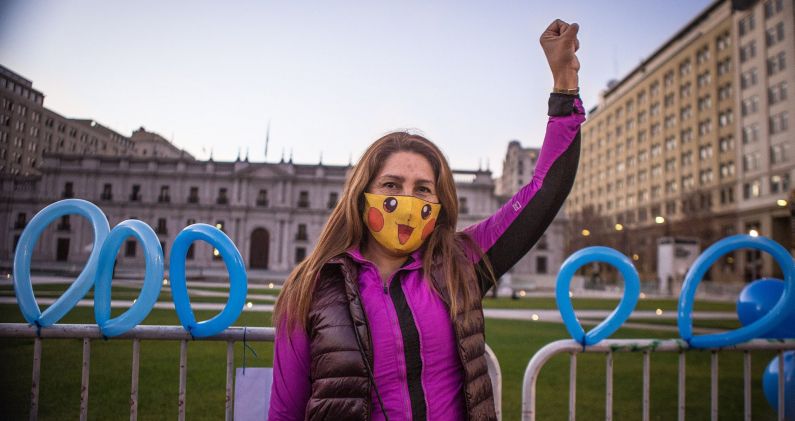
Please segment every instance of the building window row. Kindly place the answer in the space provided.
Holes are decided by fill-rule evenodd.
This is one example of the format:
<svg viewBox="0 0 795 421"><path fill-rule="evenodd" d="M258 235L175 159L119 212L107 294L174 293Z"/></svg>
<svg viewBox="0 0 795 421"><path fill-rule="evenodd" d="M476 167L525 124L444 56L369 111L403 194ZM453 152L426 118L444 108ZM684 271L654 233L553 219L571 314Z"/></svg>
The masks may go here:
<svg viewBox="0 0 795 421"><path fill-rule="evenodd" d="M742 73L740 76L741 88L746 89L756 85L758 81L758 76L756 68L754 68Z"/></svg>
<svg viewBox="0 0 795 421"><path fill-rule="evenodd" d="M744 63L749 60L756 56L756 44L753 40L740 47L739 54L741 63Z"/></svg>
<svg viewBox="0 0 795 421"><path fill-rule="evenodd" d="M733 161L728 161L730 162L720 164L720 178L723 179L729 178L734 176L735 172L735 166Z"/></svg>
<svg viewBox="0 0 795 421"><path fill-rule="evenodd" d="M717 65L717 72L718 76L721 76L727 74L731 71L731 58L727 58L725 59L720 61Z"/></svg>
<svg viewBox="0 0 795 421"><path fill-rule="evenodd" d="M782 133L788 129L788 112L783 112L769 117L769 131L771 135Z"/></svg>
<svg viewBox="0 0 795 421"><path fill-rule="evenodd" d="M789 150L789 143L785 142L780 144L775 144L770 147L770 156L771 164L777 164L785 162L788 160Z"/></svg>
<svg viewBox="0 0 795 421"><path fill-rule="evenodd" d="M739 20L738 23L738 31L740 36L743 36L751 31L755 28L755 22L753 13L749 13L746 17Z"/></svg>
<svg viewBox="0 0 795 421"><path fill-rule="evenodd" d="M779 42L783 41L784 37L784 22L779 22L778 24L766 30L766 45L769 47L779 43Z"/></svg>
<svg viewBox="0 0 795 421"><path fill-rule="evenodd" d="M758 110L759 100L758 96L754 95L754 96L744 99L741 103L741 113L743 117L756 113Z"/></svg>
<svg viewBox="0 0 795 421"><path fill-rule="evenodd" d="M788 82L784 81L772 86L768 88L768 101L770 105L773 105L785 101L787 98L787 83Z"/></svg>
<svg viewBox="0 0 795 421"><path fill-rule="evenodd" d="M767 0L764 6L765 14L766 19L772 17L783 10L783 0Z"/></svg>
<svg viewBox="0 0 795 421"><path fill-rule="evenodd" d="M781 71L785 70L785 53L782 51L776 55L767 59L767 72L768 76L774 75Z"/></svg>

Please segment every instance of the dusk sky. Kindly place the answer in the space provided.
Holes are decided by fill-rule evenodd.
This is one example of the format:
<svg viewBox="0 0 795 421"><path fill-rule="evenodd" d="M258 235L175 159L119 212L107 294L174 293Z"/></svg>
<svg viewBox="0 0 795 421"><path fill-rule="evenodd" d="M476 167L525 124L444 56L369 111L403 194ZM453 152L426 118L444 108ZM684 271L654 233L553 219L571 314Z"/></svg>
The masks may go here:
<svg viewBox="0 0 795 421"><path fill-rule="evenodd" d="M351 155L355 161L369 143L389 131L404 128L416 129L440 145L455 169L474 169L487 162L497 175L509 141L516 138L529 147L541 145L546 121L546 103L553 80L537 38L554 18L580 23L580 90L587 110L594 106L608 79L622 77L711 3L707 0L519 2L427 1L240 2L7 0L0 3L0 63L34 82L34 87L45 94L45 106L68 117L92 118L126 135L140 126L159 133L199 158L207 158L212 147L216 160L230 160L249 149L251 161L263 161L267 124L271 124L268 161L278 161L283 151L300 163L317 163L321 153L325 164L347 164Z"/></svg>

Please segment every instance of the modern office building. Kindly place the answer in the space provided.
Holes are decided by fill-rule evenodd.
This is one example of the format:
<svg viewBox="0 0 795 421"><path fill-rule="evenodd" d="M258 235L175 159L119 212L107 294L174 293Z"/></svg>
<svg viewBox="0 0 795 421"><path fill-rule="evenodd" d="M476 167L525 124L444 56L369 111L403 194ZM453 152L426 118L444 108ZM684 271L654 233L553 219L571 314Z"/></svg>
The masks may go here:
<svg viewBox="0 0 795 421"><path fill-rule="evenodd" d="M132 137L125 136L91 119L78 119L65 117L54 111L44 107L44 94L33 87L33 83L7 68L0 65L0 174L20 175L24 176L38 174L43 161L43 154L50 153L80 155L115 156L145 156L150 155L175 157L180 156L191 157L188 153L178 148L155 133L147 132L142 128L133 133Z"/></svg>
<svg viewBox="0 0 795 421"><path fill-rule="evenodd" d="M583 138L580 169L567 205L571 215L570 249L598 243L611 245L632 256L644 280L655 280L657 247L661 237L686 237L698 239L702 249L730 234L745 233L767 236L792 249L790 194L795 161L792 156L793 132L787 123L795 102L788 100L787 86L793 86L795 55L793 2L780 0L749 2L718 0L710 5L621 80L611 81L582 128ZM761 275L781 275L770 258L751 252L734 252L723 257L708 274L708 279L740 284Z"/></svg>

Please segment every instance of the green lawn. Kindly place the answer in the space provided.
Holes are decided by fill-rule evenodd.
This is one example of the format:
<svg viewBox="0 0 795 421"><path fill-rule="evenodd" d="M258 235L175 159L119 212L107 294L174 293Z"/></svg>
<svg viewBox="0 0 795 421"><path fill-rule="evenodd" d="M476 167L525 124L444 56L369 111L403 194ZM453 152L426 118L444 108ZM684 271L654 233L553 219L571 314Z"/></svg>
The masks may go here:
<svg viewBox="0 0 795 421"><path fill-rule="evenodd" d="M484 308L515 309L557 309L555 298L541 297L526 297L518 299L502 298L495 299L488 297L483 300ZM618 304L618 299L584 298L573 297L572 302L575 310L613 310ZM677 301L673 299L639 299L635 310L646 310L653 311L659 308L665 311L677 311ZM695 300L694 311L726 311L733 312L737 309L735 302L722 302Z"/></svg>
<svg viewBox="0 0 795 421"><path fill-rule="evenodd" d="M34 286L34 295L38 298L56 298L60 297L70 284L38 284ZM112 299L134 300L140 295L140 288L117 285L112 287ZM196 302L227 303L227 297L204 297L199 297L191 298L191 300ZM13 297L15 294L13 287L9 285L0 285L0 297ZM160 291L159 301L171 302L172 300L170 289L164 286ZM275 297L279 294L277 290L253 290L249 289L249 295L271 295ZM228 293L229 289L217 288L193 287L189 287L189 291L193 290L197 290ZM255 304L273 304L273 301L249 297L249 301ZM86 294L85 299L93 299L94 290L92 289Z"/></svg>
<svg viewBox="0 0 795 421"><path fill-rule="evenodd" d="M562 324L488 319L487 324L487 341L497 354L503 373L503 413L506 420L520 419L521 387L524 370L531 356L545 344L568 337ZM92 419L116 419L128 417L129 405L131 341L126 340L98 340L92 342L89 414ZM82 347L80 340L44 340L39 413L41 419L68 419L77 417L80 401L80 370ZM139 419L173 419L177 413L179 343L149 341L142 344L139 393ZM187 409L188 419L222 419L224 408L225 366L225 343L194 341L189 346ZM31 376L32 340L4 340L0 350L1 387L0 412L7 419L27 418ZM614 418L618 420L637 420L641 413L641 354L617 354L614 358ZM561 355L552 359L543 370L539 382L538 420L566 419L568 396L568 356ZM602 419L604 415L604 355L580 355L578 362L577 411L580 419ZM676 355L659 353L652 356L652 419L667 420L676 418ZM694 351L687 354L687 419L706 419L709 415L709 353ZM720 411L722 419L740 419L742 412L742 356L725 351L720 358ZM773 419L773 413L764 399L761 387L761 373L772 357L772 353L760 353L753 358L754 419ZM488 306L506 308L519 304L524 308L554 308L554 299L525 298L521 300L489 300ZM620 329L614 338L674 338L675 333ZM254 345L259 358L248 357L250 366L271 366L272 346L268 342ZM270 313L245 312L234 325L269 326ZM174 311L154 310L144 324L179 325ZM93 309L82 307L75 309L66 316L62 323L93 323ZM23 322L18 306L0 304L0 322ZM611 309L614 300L575 299L575 308ZM647 302L650 307L675 311L675 301ZM242 366L242 344L236 344L236 366ZM215 313L196 311L197 319L207 319ZM710 324L732 327L729 322L706 321ZM161 294L161 300L170 299L169 294ZM676 321L654 321L672 325ZM193 301L208 301L195 297Z"/></svg>

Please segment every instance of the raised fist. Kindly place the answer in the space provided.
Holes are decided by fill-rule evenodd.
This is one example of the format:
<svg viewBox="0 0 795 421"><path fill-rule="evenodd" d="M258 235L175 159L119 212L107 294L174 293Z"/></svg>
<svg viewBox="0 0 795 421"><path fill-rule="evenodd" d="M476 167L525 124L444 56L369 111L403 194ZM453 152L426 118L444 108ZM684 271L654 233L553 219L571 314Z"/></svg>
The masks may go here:
<svg viewBox="0 0 795 421"><path fill-rule="evenodd" d="M577 35L580 26L576 23L569 24L559 19L555 19L543 33L540 38L540 42L545 54L552 72L555 83L555 88L573 89L578 87L578 73L580 66L578 59L575 54L579 47L579 43Z"/></svg>

